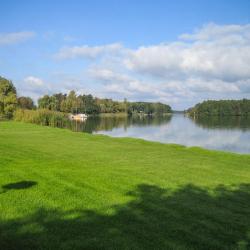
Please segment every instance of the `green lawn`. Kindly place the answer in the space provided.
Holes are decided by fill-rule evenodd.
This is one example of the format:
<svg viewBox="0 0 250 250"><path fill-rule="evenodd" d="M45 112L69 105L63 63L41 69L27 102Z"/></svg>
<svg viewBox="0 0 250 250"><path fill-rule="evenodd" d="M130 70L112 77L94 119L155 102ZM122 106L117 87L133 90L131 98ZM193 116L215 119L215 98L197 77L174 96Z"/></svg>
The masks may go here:
<svg viewBox="0 0 250 250"><path fill-rule="evenodd" d="M76 133L67 130L14 122L0 122L0 249L149 249L250 249L250 155L242 155L212 151L196 148L188 148L181 146L156 143L127 138L112 138L105 136Z"/></svg>

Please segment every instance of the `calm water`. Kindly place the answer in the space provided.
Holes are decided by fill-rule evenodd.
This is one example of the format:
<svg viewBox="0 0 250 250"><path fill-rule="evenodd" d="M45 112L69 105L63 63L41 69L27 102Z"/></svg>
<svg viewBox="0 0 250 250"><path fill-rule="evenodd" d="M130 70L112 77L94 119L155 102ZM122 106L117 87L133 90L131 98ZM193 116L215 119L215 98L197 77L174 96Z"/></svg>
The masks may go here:
<svg viewBox="0 0 250 250"><path fill-rule="evenodd" d="M103 134L115 137L128 137L141 138L146 140L155 141L166 143L174 143L189 146L200 146L205 148L242 153L250 153L250 117L232 117L220 118L216 117L199 119L194 120L181 114L175 114L171 116L159 117L111 117L107 118L95 117L89 117L85 122L73 124L73 130L82 131L97 134Z"/></svg>

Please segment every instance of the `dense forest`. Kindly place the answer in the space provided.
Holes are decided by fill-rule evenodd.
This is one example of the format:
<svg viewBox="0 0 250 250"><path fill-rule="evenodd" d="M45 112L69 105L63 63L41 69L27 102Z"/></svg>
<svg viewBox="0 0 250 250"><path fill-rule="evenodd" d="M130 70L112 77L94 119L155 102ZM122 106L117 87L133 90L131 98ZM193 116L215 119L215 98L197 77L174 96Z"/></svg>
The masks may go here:
<svg viewBox="0 0 250 250"><path fill-rule="evenodd" d="M75 91L71 90L68 94L58 93L51 95L45 95L38 99L38 105L36 106L31 98L22 96L18 97L16 89L14 85L11 81L4 78L0 76L0 116L8 117L8 118L12 117L13 113L16 109L27 109L31 110L36 109L44 109L66 113L71 113L75 114L80 113L92 114L109 113L121 113L136 114L140 113L147 114L156 114L171 113L172 111L170 106L165 104L160 103L142 102L129 102L125 99L122 101L115 101L111 99L103 99L94 97L90 94L86 95L77 95Z"/></svg>
<svg viewBox="0 0 250 250"><path fill-rule="evenodd" d="M165 104L160 103L138 102L129 102L125 99L121 102L110 99L102 99L95 97L91 95L76 95L75 91L70 91L68 95L60 93L49 96L50 95L45 95L38 100L38 108L45 108L50 110L63 112L68 113L84 113L88 114L111 113L117 113L122 112L131 114L136 113L141 113L150 114L159 113L159 114L172 112L170 106Z"/></svg>
<svg viewBox="0 0 250 250"><path fill-rule="evenodd" d="M246 99L241 99L243 100L218 100L220 101L211 100L205 101L201 103L196 104L193 108L191 108L185 112L192 116L199 116L203 115L208 116L227 116L231 115L236 116L245 116L249 115L250 117L250 100Z"/></svg>

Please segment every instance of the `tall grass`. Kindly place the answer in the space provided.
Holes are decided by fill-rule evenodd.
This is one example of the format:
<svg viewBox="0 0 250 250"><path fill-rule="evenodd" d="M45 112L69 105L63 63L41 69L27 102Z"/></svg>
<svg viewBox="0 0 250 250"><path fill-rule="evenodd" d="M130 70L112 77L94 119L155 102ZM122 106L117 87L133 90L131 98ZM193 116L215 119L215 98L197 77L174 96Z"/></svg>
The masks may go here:
<svg viewBox="0 0 250 250"><path fill-rule="evenodd" d="M68 119L67 114L65 114L61 112L52 111L47 109L27 110L23 109L19 109L15 111L14 116L14 120L16 121L20 121L24 122L33 123L46 126L59 127L65 127L69 120Z"/></svg>

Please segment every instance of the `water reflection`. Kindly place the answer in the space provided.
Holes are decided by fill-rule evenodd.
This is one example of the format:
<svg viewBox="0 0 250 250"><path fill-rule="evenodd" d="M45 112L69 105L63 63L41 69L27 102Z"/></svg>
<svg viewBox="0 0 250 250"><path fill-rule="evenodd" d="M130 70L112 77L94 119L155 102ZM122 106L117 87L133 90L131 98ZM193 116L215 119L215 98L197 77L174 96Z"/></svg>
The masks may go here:
<svg viewBox="0 0 250 250"><path fill-rule="evenodd" d="M203 116L205 117L201 117L189 118L191 119L199 126L204 127L202 128L219 129L235 129L250 130L250 117L244 116L222 116L224 117L218 116Z"/></svg>
<svg viewBox="0 0 250 250"><path fill-rule="evenodd" d="M198 146L211 149L221 150L242 153L250 153L250 117L227 117L223 118L215 117L192 119L181 114L175 114L171 116L159 117L107 117L103 118L99 117L89 117L86 122L78 125L77 130L92 133L104 134L115 137L128 137L141 138L146 140L155 141L166 143L171 143L180 144L188 146Z"/></svg>
<svg viewBox="0 0 250 250"><path fill-rule="evenodd" d="M81 132L94 133L100 131L111 131L114 129L120 128L125 131L130 127L137 126L135 127L155 126L159 126L166 123L170 122L172 116L168 115L166 116L114 116L104 117L98 116L88 117L88 118L85 122L71 121L67 124L67 127L77 132Z"/></svg>

